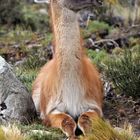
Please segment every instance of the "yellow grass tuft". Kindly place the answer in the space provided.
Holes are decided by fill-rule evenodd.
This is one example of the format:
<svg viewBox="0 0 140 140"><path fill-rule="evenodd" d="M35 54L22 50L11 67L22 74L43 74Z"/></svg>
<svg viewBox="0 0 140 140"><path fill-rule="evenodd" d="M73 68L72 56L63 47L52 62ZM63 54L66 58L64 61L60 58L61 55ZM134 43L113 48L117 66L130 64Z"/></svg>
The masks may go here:
<svg viewBox="0 0 140 140"><path fill-rule="evenodd" d="M115 130L113 127L112 128L110 124L106 122L101 119L97 118L99 119L94 119L92 129L92 133L91 133L84 137L81 137L81 140L139 140L139 139L135 137L132 131L132 127L130 124L127 128L127 130L123 129L118 130L120 131Z"/></svg>
<svg viewBox="0 0 140 140"><path fill-rule="evenodd" d="M21 132L16 125L11 125L5 126L1 125L0 128L0 140L25 140L25 138L23 134Z"/></svg>
<svg viewBox="0 0 140 140"><path fill-rule="evenodd" d="M5 137L4 132L2 128L0 128L0 140L6 140Z"/></svg>

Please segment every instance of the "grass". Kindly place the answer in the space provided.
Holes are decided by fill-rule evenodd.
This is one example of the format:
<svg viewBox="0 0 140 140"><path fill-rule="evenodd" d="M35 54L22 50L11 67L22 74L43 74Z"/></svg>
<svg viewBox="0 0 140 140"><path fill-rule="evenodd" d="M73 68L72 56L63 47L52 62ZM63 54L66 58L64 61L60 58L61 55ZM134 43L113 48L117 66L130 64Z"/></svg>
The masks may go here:
<svg viewBox="0 0 140 140"><path fill-rule="evenodd" d="M85 137L81 137L81 140L138 140L138 138L134 136L134 135L131 128L133 127L130 126L126 129L116 130L108 123L107 122L102 120L103 119L95 118L93 121L92 129L91 133L90 133L86 136Z"/></svg>
<svg viewBox="0 0 140 140"><path fill-rule="evenodd" d="M31 40L35 38L35 35L30 29L29 27L28 29L23 26L16 26L15 29L11 29L10 31L4 31L7 33L3 34L4 35L0 37L0 43L2 44L9 43L7 44L21 43L25 43L27 41Z"/></svg>
<svg viewBox="0 0 140 140"><path fill-rule="evenodd" d="M44 36L46 37L41 41L41 44L44 46L49 45L49 44L52 40L53 36L52 38L52 33L48 33Z"/></svg>
<svg viewBox="0 0 140 140"><path fill-rule="evenodd" d="M48 128L38 123L35 123L31 125L23 125L15 124L6 126L4 125L0 125L0 140L61 140L66 138L66 136L58 129ZM131 124L124 129L120 129L119 131L115 129L107 122L102 120L102 119L97 118L93 120L92 132L85 136L80 136L79 139L82 140L140 140L140 136L138 139L133 133Z"/></svg>
<svg viewBox="0 0 140 140"><path fill-rule="evenodd" d="M28 125L20 125L19 127L22 131L25 135L26 133L26 140L62 140L60 139L64 138L64 134L58 129L50 128L48 128L38 123L35 123L31 125L26 126Z"/></svg>
<svg viewBox="0 0 140 140"><path fill-rule="evenodd" d="M89 57L92 61L98 68L100 70L102 70L102 65L104 65L103 60L104 62L107 58L108 60L109 54L106 54L108 53L104 50L102 50L98 52L94 51L89 49L87 52Z"/></svg>
<svg viewBox="0 0 140 140"><path fill-rule="evenodd" d="M52 34L51 33L43 34L39 35L41 34L34 32L30 29L28 28L27 30L25 27L17 26L16 28L9 31L7 31L3 29L2 32L5 31L5 33L4 34L0 36L0 55L1 55L6 59L11 60L12 57L12 62L10 61L12 64L16 62L16 61L23 60L23 58L25 58L24 67L26 67L28 69L35 69L42 66L43 65L47 62L48 58L51 54L51 50L47 48L48 44L50 44L52 38Z"/></svg>
<svg viewBox="0 0 140 140"><path fill-rule="evenodd" d="M107 54L106 51L102 50L103 51L97 52L92 50L88 50L88 55L91 59L96 65L101 72L105 75L110 82L112 82L116 90L116 93L120 94L124 94L127 96L133 96L131 97L136 98L140 97L139 87L140 83L140 78L139 74L140 68L140 45L137 44L130 49L125 49L117 48L113 50L112 54Z"/></svg>
<svg viewBox="0 0 140 140"><path fill-rule="evenodd" d="M20 131L16 125L12 125L4 126L1 125L0 128L0 140L25 140L25 136L21 133L21 129Z"/></svg>
<svg viewBox="0 0 140 140"><path fill-rule="evenodd" d="M47 128L44 126L40 124L39 124L35 123L37 124L28 125L24 126L26 125L21 125L15 124L6 126L2 125L0 125L0 140L61 140L65 137L60 130L57 129Z"/></svg>
<svg viewBox="0 0 140 140"><path fill-rule="evenodd" d="M26 27L30 27L33 31L41 31L41 32L45 31L45 32L49 30L50 26L49 28L49 18L47 14L41 14L39 11L39 9L35 9L37 8L33 5L34 6L30 5L26 5L22 10L23 16L23 23Z"/></svg>
<svg viewBox="0 0 140 140"><path fill-rule="evenodd" d="M118 91L118 93L122 93L128 96L133 96L131 97L136 98L140 97L139 87L140 83L140 78L139 74L140 68L140 46L136 49L137 48L130 50L125 50L123 54L118 56L119 55L114 55L110 56L110 58L105 61L104 60L103 70L106 76L111 81L112 81L115 87L116 91Z"/></svg>
<svg viewBox="0 0 140 140"><path fill-rule="evenodd" d="M125 21L125 25L128 25L131 21L132 23L132 21L136 15L134 8L135 7L131 8L133 7L129 5L129 8L128 6L124 6L119 4L116 4L113 8L115 9L113 10L114 12L115 17L116 16L120 16L121 14L121 16L124 20ZM137 18L137 23L134 24L138 24L140 20L140 6L138 7Z"/></svg>
<svg viewBox="0 0 140 140"><path fill-rule="evenodd" d="M110 31L111 29L111 28L107 23L98 21L94 20L96 21L90 21L88 27L86 29L82 30L82 36L85 38L89 37L92 33L98 32L98 31L106 29Z"/></svg>
<svg viewBox="0 0 140 140"><path fill-rule="evenodd" d="M16 72L17 78L26 86L24 87L28 87L27 88L30 93L32 88L32 83L35 79L37 75L38 71L38 69L27 69L29 70L22 68L16 68Z"/></svg>
<svg viewBox="0 0 140 140"><path fill-rule="evenodd" d="M17 44L21 50L21 51L29 53L28 57L22 67L18 67L16 70L17 77L19 78L28 89L31 92L32 83L36 76L40 67L47 61L40 56L45 56L44 52L39 47L40 53L36 49L33 51L28 48L27 42L33 42L41 44L41 46L46 46L50 43L52 39L52 35L48 25L48 17L45 15L41 15L37 10L41 9L38 5L34 5L34 7L28 6L23 8L22 11L24 14L23 20L24 26L18 26L13 29L9 31L4 29L0 27L0 44L7 47L0 48L0 55L4 53L9 53L9 50L11 50L13 44ZM0 140L57 140L61 139L65 137L60 130L57 129L47 128L40 124L35 123L31 125L12 125L6 126L0 125ZM133 134L130 126L124 131L119 132L113 129L108 123L101 120L95 120L93 123L93 133L88 135L86 138L81 136L81 140L138 140ZM118 59L118 56L122 57L125 51L117 48L113 53L111 57L103 50L99 52L91 51L93 50L88 50L88 55L97 66L99 69L104 70L104 68L107 68L107 61L110 61L112 59ZM95 21L91 22L90 20L88 28L84 29L83 34L84 38L88 37L93 33L98 34L98 31L106 29L116 33L118 29L113 29L107 24L103 22ZM133 54L133 58L139 60L137 56L137 52L139 48L139 44L138 39L133 38L131 41L133 47L132 50ZM120 10L121 14L126 20L127 23L129 19L129 11L126 7ZM38 41L38 35L32 31L37 31L38 33L43 31L48 32L43 39ZM115 15L119 15L116 11ZM132 10L132 16L134 14Z"/></svg>

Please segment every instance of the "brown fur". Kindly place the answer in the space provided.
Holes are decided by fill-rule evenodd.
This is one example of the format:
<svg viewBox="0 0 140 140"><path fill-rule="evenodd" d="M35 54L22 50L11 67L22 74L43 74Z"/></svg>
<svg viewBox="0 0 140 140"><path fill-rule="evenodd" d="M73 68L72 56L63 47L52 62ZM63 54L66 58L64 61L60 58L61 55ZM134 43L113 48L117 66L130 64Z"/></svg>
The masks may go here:
<svg viewBox="0 0 140 140"><path fill-rule="evenodd" d="M38 94L39 102L39 112L44 115L42 118L44 123L53 127L57 127L59 128L70 137L75 137L74 133L76 128L76 124L70 115L69 111L65 112L62 112L59 110L57 110L57 105L53 108L49 107L52 106L56 103L57 100L64 102L63 94L68 94L65 98L69 98L70 95L67 93L63 93L63 84L64 84L72 78L70 77L74 75L77 77L73 80L78 82L76 87L74 83L76 90L79 85L82 90L80 95L76 93L72 93L72 100L76 99L77 94L85 103L95 102L100 109L95 107L91 108L91 107L86 110L86 112L80 112L84 115L78 114L80 115L78 122L84 134L89 130L90 125L88 125L88 121L83 121L82 116L88 116L89 120L96 116L101 117L101 113L103 100L103 90L102 83L100 79L100 75L89 59L85 54L81 46L82 46L81 42L79 29L78 24L76 21L76 15L70 11L60 6L58 0L51 0L51 11L55 41L55 51L53 59L49 62L42 68L35 81L33 85L33 99L36 104L36 99L34 95ZM64 22L71 26L73 22L77 23L74 28L74 34L71 32L63 30L67 28L64 25L61 30L60 22ZM65 9L67 15L70 12L70 16L68 17L61 14L65 14ZM68 33L71 37L70 43L67 35ZM68 47L66 48L64 47L68 40ZM61 37L61 32L62 30L65 35ZM75 108L79 108L78 107L75 103ZM76 33L76 37L74 39L73 37ZM40 89L40 91L36 92L37 89ZM58 113L52 111L60 111ZM81 94L84 90L84 95ZM71 45L72 42L75 46ZM69 90L66 86L65 89ZM83 130L87 128L88 130ZM69 82L66 84L69 85ZM61 92L58 90L62 90ZM68 48L69 50L67 53ZM49 108L51 109L48 111ZM70 80L71 85L72 84Z"/></svg>

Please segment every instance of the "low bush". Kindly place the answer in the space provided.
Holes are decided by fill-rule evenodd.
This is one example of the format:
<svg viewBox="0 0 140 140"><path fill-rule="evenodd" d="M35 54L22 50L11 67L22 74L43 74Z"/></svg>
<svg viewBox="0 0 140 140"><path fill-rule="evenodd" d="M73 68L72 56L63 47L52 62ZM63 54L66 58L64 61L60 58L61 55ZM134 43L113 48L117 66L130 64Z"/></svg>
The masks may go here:
<svg viewBox="0 0 140 140"><path fill-rule="evenodd" d="M88 51L88 55L94 64L96 64L96 65L100 71L102 69L103 61L106 61L104 60L108 59L108 55L106 51L104 50L97 52L90 49Z"/></svg>
<svg viewBox="0 0 140 140"><path fill-rule="evenodd" d="M97 32L103 30L111 30L111 28L107 23L98 21L94 20L96 21L93 21L89 22L89 23L88 27L83 30L82 33L83 37L86 38L92 34L92 33Z"/></svg>
<svg viewBox="0 0 140 140"><path fill-rule="evenodd" d="M113 52L111 55L106 53L104 50L97 52L92 50L88 50L88 56L92 59L93 63L95 63L98 68L106 77L111 83L112 81L117 93L122 94L124 94L128 96L132 96L134 98L140 97L140 88L139 90L140 82L140 47L138 44L130 49L120 49L118 48L113 50Z"/></svg>
<svg viewBox="0 0 140 140"><path fill-rule="evenodd" d="M128 96L132 96L134 98L140 97L140 88L139 90L140 82L140 46L136 48L132 48L131 50L125 50L123 54L124 55L119 55L119 57L115 55L111 56L109 60L108 58L105 62L104 60L104 65L102 65L103 70L107 78L111 80L109 81L112 81L115 87L118 92L124 94Z"/></svg>
<svg viewBox="0 0 140 140"><path fill-rule="evenodd" d="M48 17L47 13L42 14L44 13L39 12L39 9L33 8L35 7L34 5L30 5L24 2L25 1L15 0L1 0L0 3L0 24L4 25L8 25L11 29L11 27L16 27L17 25L24 26L24 27L32 29L34 31L43 31L48 32L46 31L50 30L49 24ZM43 7L44 9L46 8L44 7Z"/></svg>
<svg viewBox="0 0 140 140"><path fill-rule="evenodd" d="M0 0L0 24L9 24L9 25L13 24L17 24L21 22L22 16L22 11L21 13L22 6L23 6L21 1L19 0Z"/></svg>
<svg viewBox="0 0 140 140"><path fill-rule="evenodd" d="M22 10L23 15L22 24L24 24L24 26L28 28L29 27L34 31L39 31L43 32L44 31L46 32L50 30L49 22L48 17L48 15L47 14L43 14L39 12L39 10L33 8L33 6L29 5L28 7L26 4Z"/></svg>
<svg viewBox="0 0 140 140"><path fill-rule="evenodd" d="M27 57L24 63L23 62L23 67L26 69L37 69L44 65L44 64L49 60L48 55L47 49L46 51L44 47L36 48L35 47L33 48L28 52Z"/></svg>

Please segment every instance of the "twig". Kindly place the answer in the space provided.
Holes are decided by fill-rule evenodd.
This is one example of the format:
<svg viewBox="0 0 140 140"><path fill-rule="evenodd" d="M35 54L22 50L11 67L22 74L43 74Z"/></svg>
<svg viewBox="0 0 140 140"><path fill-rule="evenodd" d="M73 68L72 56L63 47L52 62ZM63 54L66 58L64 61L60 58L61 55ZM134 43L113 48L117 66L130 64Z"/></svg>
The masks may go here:
<svg viewBox="0 0 140 140"><path fill-rule="evenodd" d="M102 39L98 41L93 41L95 45L96 44L107 42L111 42L117 47L119 47L118 43L115 41L111 39Z"/></svg>

